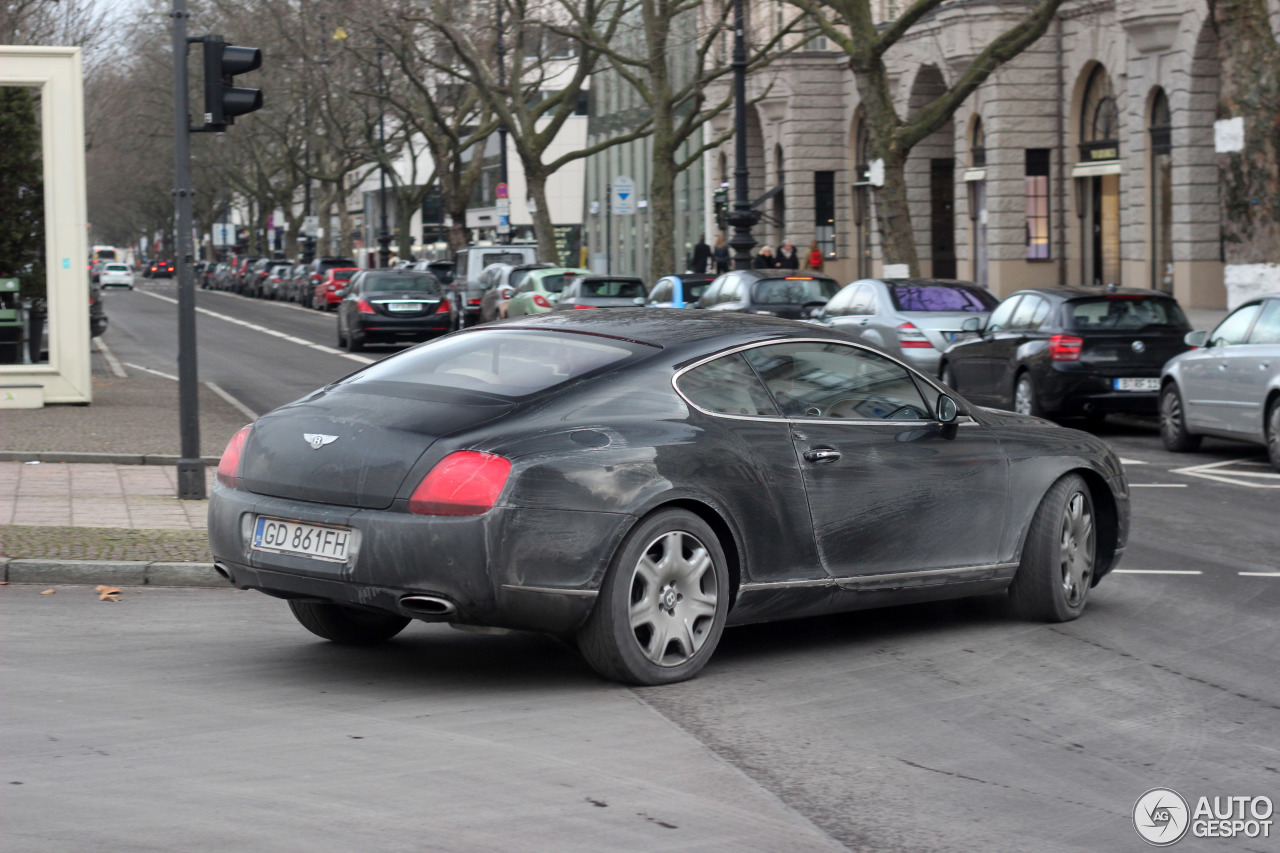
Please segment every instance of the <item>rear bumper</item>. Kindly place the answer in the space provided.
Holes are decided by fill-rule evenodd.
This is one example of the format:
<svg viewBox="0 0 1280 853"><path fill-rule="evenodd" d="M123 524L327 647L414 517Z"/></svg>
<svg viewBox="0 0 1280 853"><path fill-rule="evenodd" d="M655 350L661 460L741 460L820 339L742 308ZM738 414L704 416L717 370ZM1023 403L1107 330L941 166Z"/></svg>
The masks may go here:
<svg viewBox="0 0 1280 853"><path fill-rule="evenodd" d="M357 327L353 330L363 341L374 342L380 341L387 342L421 340L448 333L452 328L451 313L434 313L426 316L407 318L399 318L380 315L360 315Z"/></svg>
<svg viewBox="0 0 1280 853"><path fill-rule="evenodd" d="M1113 376L1070 369L1060 369L1056 366L1048 372L1039 389L1040 403L1047 412L1066 416L1099 413L1157 414L1158 410L1158 391L1129 392L1114 390ZM1124 375L1137 378L1158 378L1158 371L1135 370Z"/></svg>
<svg viewBox="0 0 1280 853"><path fill-rule="evenodd" d="M394 510L366 510L266 497L214 484L209 507L209 537L215 561L236 586L286 598L312 598L379 609L413 618L559 633L575 632L589 615L613 552L635 519L621 514L498 507L478 517L427 517ZM354 530L352 556L343 564L251 549L253 521L259 514L311 523L343 526ZM446 617L430 617L401 607L400 599L415 593L447 598L458 610Z"/></svg>

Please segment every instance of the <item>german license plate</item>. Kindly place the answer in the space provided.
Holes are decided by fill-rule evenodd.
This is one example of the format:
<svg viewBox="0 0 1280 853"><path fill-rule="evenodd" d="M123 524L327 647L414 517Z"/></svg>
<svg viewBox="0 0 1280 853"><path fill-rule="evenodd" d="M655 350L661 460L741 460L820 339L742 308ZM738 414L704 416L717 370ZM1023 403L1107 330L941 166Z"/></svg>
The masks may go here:
<svg viewBox="0 0 1280 853"><path fill-rule="evenodd" d="M405 312L412 312L421 310L423 304L414 302L411 303L408 302L404 303L388 303L387 307L390 311Z"/></svg>
<svg viewBox="0 0 1280 853"><path fill-rule="evenodd" d="M311 557L315 559L336 562L346 562L352 531L348 528L313 525L258 515L255 523L252 546L254 550Z"/></svg>
<svg viewBox="0 0 1280 853"><path fill-rule="evenodd" d="M1160 390L1160 378L1117 378L1113 380L1113 386L1116 391L1156 392Z"/></svg>

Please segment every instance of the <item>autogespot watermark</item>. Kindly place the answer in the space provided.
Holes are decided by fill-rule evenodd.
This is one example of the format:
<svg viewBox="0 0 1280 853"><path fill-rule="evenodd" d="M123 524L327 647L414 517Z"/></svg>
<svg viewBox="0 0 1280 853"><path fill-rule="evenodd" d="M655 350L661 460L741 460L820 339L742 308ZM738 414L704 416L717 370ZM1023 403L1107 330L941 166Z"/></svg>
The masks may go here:
<svg viewBox="0 0 1280 853"><path fill-rule="evenodd" d="M1193 809L1184 797L1170 788L1154 788L1143 794L1136 802L1133 811L1134 827L1143 840L1155 846L1174 845L1189 833L1195 838L1269 838L1271 834L1273 807L1272 799L1265 796L1200 796Z"/></svg>

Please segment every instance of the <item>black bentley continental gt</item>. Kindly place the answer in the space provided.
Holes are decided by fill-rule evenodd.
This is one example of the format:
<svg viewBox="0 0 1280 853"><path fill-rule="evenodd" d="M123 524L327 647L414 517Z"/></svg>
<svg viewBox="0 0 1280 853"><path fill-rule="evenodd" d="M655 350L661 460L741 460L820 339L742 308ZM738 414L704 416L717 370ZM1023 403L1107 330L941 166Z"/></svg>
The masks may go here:
<svg viewBox="0 0 1280 853"><path fill-rule="evenodd" d="M389 357L264 416L232 438L218 468L209 511L209 534L217 568L236 585L286 599L299 622L321 637L344 644L391 639L412 620L534 630L575 637L587 662L605 677L640 685L689 679L708 662L725 626L969 595L1002 594L1026 618L1061 622L1080 616L1092 586L1118 562L1128 536L1128 486L1120 462L1101 440L1036 418L975 407L898 361L825 328L768 317L641 308L551 313L468 329Z"/></svg>

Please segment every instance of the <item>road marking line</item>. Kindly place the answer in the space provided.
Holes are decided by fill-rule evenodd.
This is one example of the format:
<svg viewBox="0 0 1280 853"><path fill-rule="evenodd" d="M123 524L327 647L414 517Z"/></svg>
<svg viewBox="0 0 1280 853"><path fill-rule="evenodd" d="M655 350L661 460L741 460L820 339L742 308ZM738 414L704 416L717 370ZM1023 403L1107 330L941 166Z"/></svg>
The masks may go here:
<svg viewBox="0 0 1280 853"><path fill-rule="evenodd" d="M128 374L114 354L100 337L96 337L92 339L94 345L104 357L113 373L117 378L128 378Z"/></svg>
<svg viewBox="0 0 1280 853"><path fill-rule="evenodd" d="M128 367L141 371L149 373L174 381L179 381L178 377L150 368L132 363L123 363Z"/></svg>
<svg viewBox="0 0 1280 853"><path fill-rule="evenodd" d="M1280 487L1280 483L1266 483L1252 482L1246 478L1263 478L1280 477L1279 475L1257 473L1234 470L1227 471L1221 470L1227 466L1239 464L1252 460L1238 460L1234 459L1176 469L1172 469L1169 473L1186 475L1237 486L1253 488L1275 489Z"/></svg>
<svg viewBox="0 0 1280 853"><path fill-rule="evenodd" d="M1272 572L1254 572L1240 571L1237 575L1251 577L1276 577L1280 578L1280 571Z"/></svg>
<svg viewBox="0 0 1280 853"><path fill-rule="evenodd" d="M1149 463L1143 461L1123 458L1119 458L1119 461L1124 465L1144 465Z"/></svg>
<svg viewBox="0 0 1280 853"><path fill-rule="evenodd" d="M205 381L204 383L208 388L227 402L252 421L258 420L258 415L235 397L213 382Z"/></svg>
<svg viewBox="0 0 1280 853"><path fill-rule="evenodd" d="M206 290L205 292L247 301L260 304L266 302L282 307L306 312L310 314L316 313L316 309L310 309L294 303L278 300L267 300L250 297L228 291L214 290Z"/></svg>
<svg viewBox="0 0 1280 853"><path fill-rule="evenodd" d="M1186 488L1189 484L1173 484L1151 483L1131 483L1130 488Z"/></svg>
<svg viewBox="0 0 1280 853"><path fill-rule="evenodd" d="M1202 575L1204 572L1197 570L1147 570L1125 569L1118 569L1111 573L1126 574L1155 575Z"/></svg>
<svg viewBox="0 0 1280 853"><path fill-rule="evenodd" d="M263 326L218 313L202 307L195 307L197 312L234 324L319 351L340 356L364 364L374 363L376 359L343 352L338 349L315 343ZM147 295L177 305L176 299L147 291L139 291Z"/></svg>

